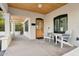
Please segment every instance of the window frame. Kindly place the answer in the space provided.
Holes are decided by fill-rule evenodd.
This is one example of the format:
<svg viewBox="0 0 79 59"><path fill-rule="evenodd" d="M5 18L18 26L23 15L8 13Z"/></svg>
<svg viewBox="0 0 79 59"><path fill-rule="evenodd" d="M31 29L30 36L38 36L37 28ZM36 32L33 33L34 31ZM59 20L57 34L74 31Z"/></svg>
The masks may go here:
<svg viewBox="0 0 79 59"><path fill-rule="evenodd" d="M64 32L68 30L68 14L63 14L61 15L60 15L56 17L54 17L54 33L66 33ZM62 22L60 22L62 18L66 18L67 25L65 22L66 26L64 27L65 29L65 31L60 31L60 23ZM57 20L59 22L58 27L59 28L55 27L57 26L55 21ZM57 28L59 30L56 30ZM67 28L66 29L66 27L67 27Z"/></svg>

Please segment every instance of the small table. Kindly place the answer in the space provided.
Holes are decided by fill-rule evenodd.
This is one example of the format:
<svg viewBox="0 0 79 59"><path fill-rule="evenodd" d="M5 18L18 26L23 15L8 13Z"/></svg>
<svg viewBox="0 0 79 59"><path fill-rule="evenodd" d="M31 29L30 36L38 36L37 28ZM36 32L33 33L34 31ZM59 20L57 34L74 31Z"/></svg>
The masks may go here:
<svg viewBox="0 0 79 59"><path fill-rule="evenodd" d="M63 46L63 38L61 36L63 35L61 34L56 33L54 34L55 36L56 42L55 43L56 45L58 40L59 41L61 44L61 49ZM61 37L61 41L60 39L58 39L58 37Z"/></svg>
<svg viewBox="0 0 79 59"><path fill-rule="evenodd" d="M62 34L55 33L54 35L55 35L56 40L55 44L57 44L58 38L56 38L62 36Z"/></svg>

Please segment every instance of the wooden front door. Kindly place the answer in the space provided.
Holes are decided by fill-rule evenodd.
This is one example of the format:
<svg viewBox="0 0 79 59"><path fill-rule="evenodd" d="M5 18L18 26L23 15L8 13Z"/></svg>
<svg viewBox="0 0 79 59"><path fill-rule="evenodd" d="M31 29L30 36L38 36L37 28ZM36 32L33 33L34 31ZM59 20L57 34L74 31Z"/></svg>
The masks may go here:
<svg viewBox="0 0 79 59"><path fill-rule="evenodd" d="M43 37L44 31L44 20L40 18L37 18L36 21L36 39L43 39L44 35Z"/></svg>

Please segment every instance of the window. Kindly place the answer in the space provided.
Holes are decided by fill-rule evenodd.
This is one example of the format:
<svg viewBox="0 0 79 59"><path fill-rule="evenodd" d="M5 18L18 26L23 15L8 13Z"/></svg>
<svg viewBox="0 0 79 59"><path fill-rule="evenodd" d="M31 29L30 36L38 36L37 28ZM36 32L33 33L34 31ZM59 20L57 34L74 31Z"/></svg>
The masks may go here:
<svg viewBox="0 0 79 59"><path fill-rule="evenodd" d="M15 26L15 31L22 31L23 30L22 25L21 23L16 23Z"/></svg>
<svg viewBox="0 0 79 59"><path fill-rule="evenodd" d="M27 33L29 29L28 28L28 19L25 23L25 31L27 31Z"/></svg>
<svg viewBox="0 0 79 59"><path fill-rule="evenodd" d="M65 15L61 15L54 18L54 33L65 33L66 30L67 32L68 28L68 18L67 14L63 14Z"/></svg>
<svg viewBox="0 0 79 59"><path fill-rule="evenodd" d="M1 11L0 14L0 31L5 31L5 21L3 17L3 13Z"/></svg>

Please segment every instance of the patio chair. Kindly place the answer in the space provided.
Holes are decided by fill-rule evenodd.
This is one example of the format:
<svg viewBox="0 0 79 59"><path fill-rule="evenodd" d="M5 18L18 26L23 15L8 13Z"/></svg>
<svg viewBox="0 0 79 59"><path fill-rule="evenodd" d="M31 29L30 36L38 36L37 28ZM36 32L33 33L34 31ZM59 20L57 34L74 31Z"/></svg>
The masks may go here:
<svg viewBox="0 0 79 59"><path fill-rule="evenodd" d="M54 34L52 32L48 32L45 38L49 40L50 43L52 39L53 41L54 39Z"/></svg>
<svg viewBox="0 0 79 59"><path fill-rule="evenodd" d="M57 38L57 41L61 43L61 49L63 46L63 44L66 44L70 46L74 46L70 44L69 41L71 39L72 35L72 31L66 31L66 32Z"/></svg>

